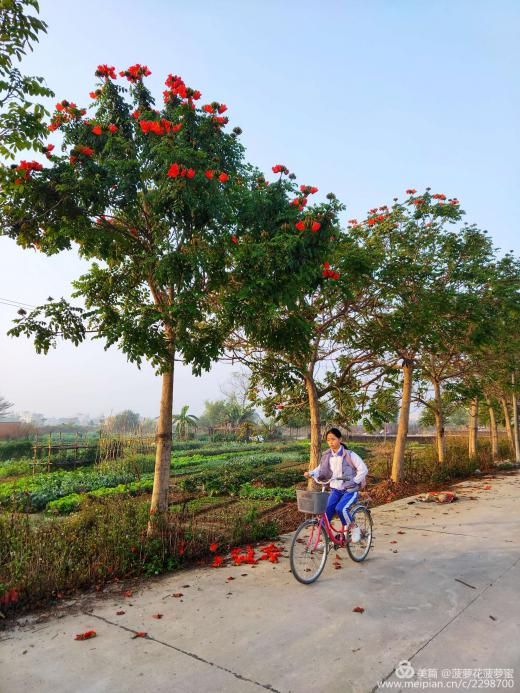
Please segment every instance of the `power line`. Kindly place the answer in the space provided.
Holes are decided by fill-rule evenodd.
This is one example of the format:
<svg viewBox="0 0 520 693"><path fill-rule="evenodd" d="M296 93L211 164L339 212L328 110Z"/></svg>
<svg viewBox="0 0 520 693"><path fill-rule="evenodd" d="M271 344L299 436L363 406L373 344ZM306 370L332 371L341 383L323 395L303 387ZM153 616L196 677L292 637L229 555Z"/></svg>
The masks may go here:
<svg viewBox="0 0 520 693"><path fill-rule="evenodd" d="M9 305L13 307L30 307L32 308L37 307L33 305L1 297L0 298L0 303L4 305Z"/></svg>

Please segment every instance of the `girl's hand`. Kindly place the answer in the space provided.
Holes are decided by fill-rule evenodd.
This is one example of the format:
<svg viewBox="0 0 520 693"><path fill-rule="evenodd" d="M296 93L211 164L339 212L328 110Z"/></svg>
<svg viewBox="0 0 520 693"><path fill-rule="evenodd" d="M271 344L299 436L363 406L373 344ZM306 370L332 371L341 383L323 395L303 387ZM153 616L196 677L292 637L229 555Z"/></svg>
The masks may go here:
<svg viewBox="0 0 520 693"><path fill-rule="evenodd" d="M304 474L305 477L309 477L309 472L307 471L305 471Z"/></svg>

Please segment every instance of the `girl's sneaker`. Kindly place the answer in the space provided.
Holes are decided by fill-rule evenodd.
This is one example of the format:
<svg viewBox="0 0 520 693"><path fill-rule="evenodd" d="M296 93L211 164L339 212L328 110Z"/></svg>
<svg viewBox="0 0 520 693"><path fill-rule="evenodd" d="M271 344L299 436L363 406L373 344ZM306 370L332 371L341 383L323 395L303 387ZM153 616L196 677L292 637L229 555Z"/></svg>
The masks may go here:
<svg viewBox="0 0 520 693"><path fill-rule="evenodd" d="M351 530L350 534L352 543L359 543L361 539L361 530L358 526L354 526Z"/></svg>

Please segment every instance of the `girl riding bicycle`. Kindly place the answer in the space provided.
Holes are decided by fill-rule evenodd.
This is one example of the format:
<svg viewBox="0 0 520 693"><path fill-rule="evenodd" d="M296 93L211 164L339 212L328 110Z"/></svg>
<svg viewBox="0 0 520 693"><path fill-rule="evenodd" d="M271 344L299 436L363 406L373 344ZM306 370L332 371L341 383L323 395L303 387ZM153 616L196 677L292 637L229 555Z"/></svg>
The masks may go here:
<svg viewBox="0 0 520 693"><path fill-rule="evenodd" d="M331 491L325 512L330 523L336 512L342 524L344 533L352 520L347 509L357 501L360 489L368 473L368 469L362 459L355 452L345 449L341 441L342 435L339 429L332 428L327 431L326 438L329 449L322 455L319 466L310 472L305 471L304 476L320 480L332 479L330 483Z"/></svg>

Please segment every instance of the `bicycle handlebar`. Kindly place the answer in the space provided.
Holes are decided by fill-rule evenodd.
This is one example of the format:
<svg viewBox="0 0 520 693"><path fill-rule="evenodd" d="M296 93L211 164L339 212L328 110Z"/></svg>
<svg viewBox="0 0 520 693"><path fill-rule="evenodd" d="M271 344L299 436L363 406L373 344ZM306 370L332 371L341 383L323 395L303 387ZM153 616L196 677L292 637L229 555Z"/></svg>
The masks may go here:
<svg viewBox="0 0 520 693"><path fill-rule="evenodd" d="M308 478L310 478L318 484L324 486L328 484L332 481L344 481L348 480L347 477L332 477L328 480L325 481L321 481L313 477L309 476Z"/></svg>

